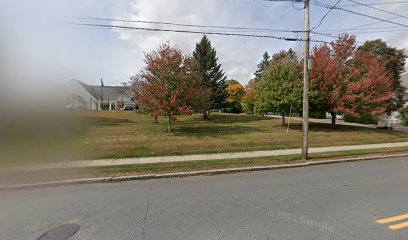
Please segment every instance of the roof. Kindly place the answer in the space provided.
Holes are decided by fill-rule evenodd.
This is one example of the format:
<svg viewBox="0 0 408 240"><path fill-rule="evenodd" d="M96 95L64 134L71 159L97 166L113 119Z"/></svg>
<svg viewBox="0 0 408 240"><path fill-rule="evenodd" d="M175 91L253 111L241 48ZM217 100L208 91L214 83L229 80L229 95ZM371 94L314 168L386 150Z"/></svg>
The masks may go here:
<svg viewBox="0 0 408 240"><path fill-rule="evenodd" d="M74 81L75 81L81 86L90 94L95 98L95 99L100 100L100 89L98 90L95 89L95 86L88 85L78 80L74 79Z"/></svg>
<svg viewBox="0 0 408 240"><path fill-rule="evenodd" d="M123 96L126 91L124 86L103 86L101 89L101 86L93 85L89 85L81 81L74 79L78 84L82 87L91 95L97 100L101 100L101 98L103 98L102 100L111 100L115 101L120 99L119 98Z"/></svg>

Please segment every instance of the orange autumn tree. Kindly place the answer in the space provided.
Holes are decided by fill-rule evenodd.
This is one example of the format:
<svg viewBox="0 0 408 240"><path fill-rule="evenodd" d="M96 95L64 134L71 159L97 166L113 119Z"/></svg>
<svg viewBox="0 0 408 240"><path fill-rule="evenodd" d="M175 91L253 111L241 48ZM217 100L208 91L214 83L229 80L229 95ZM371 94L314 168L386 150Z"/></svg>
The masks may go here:
<svg viewBox="0 0 408 240"><path fill-rule="evenodd" d="M163 45L156 51L145 55L145 61L146 65L142 71L138 74L138 78L142 81L140 88L139 103L140 108L146 113L155 116L163 116L168 118L168 131L171 132L172 128L172 121L176 116L185 115L190 115L207 107L208 100L206 96L208 96L208 91L199 80L196 70L196 64L193 58L188 55L184 55L178 47L171 47L168 43Z"/></svg>
<svg viewBox="0 0 408 240"><path fill-rule="evenodd" d="M238 81L232 79L227 81L227 97L225 103L227 112L235 113L239 113L242 111L241 102L246 92L245 89Z"/></svg>
<svg viewBox="0 0 408 240"><path fill-rule="evenodd" d="M359 117L368 114L379 117L384 114L390 101L393 97L391 86L392 80L387 76L387 72L374 55L356 50L356 41L354 36L343 35L330 44L324 44L315 48L311 55L313 66L310 74L312 91L311 92L311 99L315 99L321 109L331 114L332 118L332 126L335 127L337 114L345 114L355 117Z"/></svg>

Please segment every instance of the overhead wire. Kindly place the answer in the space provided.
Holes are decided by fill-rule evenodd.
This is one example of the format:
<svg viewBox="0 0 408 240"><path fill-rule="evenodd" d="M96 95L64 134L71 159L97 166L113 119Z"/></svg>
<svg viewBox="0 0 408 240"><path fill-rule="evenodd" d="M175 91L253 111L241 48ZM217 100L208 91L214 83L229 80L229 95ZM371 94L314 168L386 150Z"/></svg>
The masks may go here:
<svg viewBox="0 0 408 240"><path fill-rule="evenodd" d="M318 25L314 26L311 30L312 30L316 29L320 27L324 20L330 13L342 0L338 0L335 4L336 5L333 5L321 19Z"/></svg>

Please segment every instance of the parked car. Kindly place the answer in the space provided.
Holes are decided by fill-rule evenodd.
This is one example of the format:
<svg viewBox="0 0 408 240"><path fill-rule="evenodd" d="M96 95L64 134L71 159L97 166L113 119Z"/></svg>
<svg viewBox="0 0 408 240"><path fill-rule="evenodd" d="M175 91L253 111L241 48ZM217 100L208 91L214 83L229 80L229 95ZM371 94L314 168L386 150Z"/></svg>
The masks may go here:
<svg viewBox="0 0 408 240"><path fill-rule="evenodd" d="M221 109L212 109L211 112L223 113L225 111L222 107Z"/></svg>
<svg viewBox="0 0 408 240"><path fill-rule="evenodd" d="M135 106L133 105L126 105L124 108L124 110L128 111L132 111L135 110Z"/></svg>

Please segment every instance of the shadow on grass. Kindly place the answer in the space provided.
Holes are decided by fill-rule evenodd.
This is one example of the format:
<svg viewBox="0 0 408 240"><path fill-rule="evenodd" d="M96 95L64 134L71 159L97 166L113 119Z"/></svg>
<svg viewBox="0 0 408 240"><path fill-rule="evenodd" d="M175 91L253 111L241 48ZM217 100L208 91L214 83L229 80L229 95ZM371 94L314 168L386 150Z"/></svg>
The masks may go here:
<svg viewBox="0 0 408 240"><path fill-rule="evenodd" d="M197 122L220 123L247 123L257 121L269 120L272 118L254 115L236 114L226 114L214 113L210 115L209 119L204 119L200 116L195 117L192 121Z"/></svg>
<svg viewBox="0 0 408 240"><path fill-rule="evenodd" d="M78 117L73 120L76 121L82 125L89 126L114 126L125 123L134 123L134 122L127 119L108 118L104 117Z"/></svg>
<svg viewBox="0 0 408 240"><path fill-rule="evenodd" d="M391 134L397 134L397 132L392 131L388 130L372 128L361 127L359 126L341 125L337 125L333 128L330 123L309 123L309 127L310 131L315 132L348 132L352 131L359 132L367 132ZM292 130L297 130L301 131L302 129L302 124L300 123L291 123L289 128Z"/></svg>
<svg viewBox="0 0 408 240"><path fill-rule="evenodd" d="M256 132L260 132L264 131L260 128L249 127L243 126L237 126L215 125L210 125L202 126L198 125L192 126L182 125L175 128L174 127L173 134L177 136L191 136L199 138L202 137L209 137L207 136L215 137L219 137L244 134L252 133Z"/></svg>

